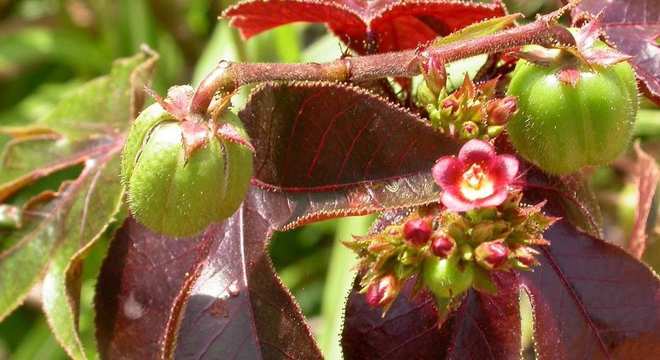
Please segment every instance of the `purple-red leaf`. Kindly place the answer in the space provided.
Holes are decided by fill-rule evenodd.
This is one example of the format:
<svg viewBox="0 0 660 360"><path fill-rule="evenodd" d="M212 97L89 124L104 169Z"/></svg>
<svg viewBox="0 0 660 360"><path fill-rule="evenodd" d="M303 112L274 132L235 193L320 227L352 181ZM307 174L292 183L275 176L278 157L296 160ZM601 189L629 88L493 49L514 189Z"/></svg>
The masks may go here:
<svg viewBox="0 0 660 360"><path fill-rule="evenodd" d="M113 242L110 254L104 265L98 287L97 304L98 335L101 351L105 358L149 358L153 357L212 358L320 358L320 354L296 304L277 278L265 251L272 232L286 222L291 214L282 198L253 187L241 208L228 221L210 226L200 237L189 239L172 239L152 234L133 220L128 220Z"/></svg>
<svg viewBox="0 0 660 360"><path fill-rule="evenodd" d="M344 356L347 360L358 359L395 359L399 358L424 359L439 358L446 350L447 341L443 338L438 326L438 317L433 298L427 290L411 298L412 281L408 282L388 311L386 316L382 318L382 309L372 307L366 303L366 296L357 292L361 289L357 279L347 301L342 338L342 344Z"/></svg>
<svg viewBox="0 0 660 360"><path fill-rule="evenodd" d="M293 214L303 218L308 215L325 213L325 217L360 214L386 209L418 205L434 201L438 198L438 189L429 175L430 169L439 156L456 153L458 146L454 141L436 132L422 120L406 110L360 88L341 84L323 83L296 83L292 84L267 84L255 91L246 107L240 114L256 150L255 167L255 183L260 187L285 193L294 209Z"/></svg>
<svg viewBox="0 0 660 360"><path fill-rule="evenodd" d="M307 22L324 23L343 41L350 47L359 53L386 52L407 49L412 49L441 35L443 36L476 22L489 18L505 15L505 10L499 2L492 4L485 4L457 1L405 1L379 0L375 1L359 0L342 0L266 1L252 0L243 2L228 9L223 15L231 19L231 24L240 29L243 36L247 38L275 27L289 23L302 21Z"/></svg>
<svg viewBox="0 0 660 360"><path fill-rule="evenodd" d="M267 242L274 230L272 223L272 210L262 202L261 190L254 189L236 213L222 224L209 229L206 234L212 238L212 245L208 259L201 263L194 274L188 288L178 301L182 314L172 322L180 324L177 328L171 327L167 336L176 342L172 353L176 358L241 359L267 358L272 359L322 359L321 355L297 305L276 276L266 250Z"/></svg>
<svg viewBox="0 0 660 360"><path fill-rule="evenodd" d="M96 320L99 351L104 359L129 358L136 359L157 358L162 352L164 336L170 315L170 309L183 284L187 274L191 273L198 262L206 257L205 239L173 239L154 234L130 217L114 237L98 281L96 296Z"/></svg>
<svg viewBox="0 0 660 360"><path fill-rule="evenodd" d="M657 40L660 35L660 2L651 0L615 0L611 1L593 0L583 0L573 11L574 19L581 19L587 17L592 17L602 12L601 17L603 28L607 36L607 40L619 50L633 57L631 61L644 90L656 103L660 104L660 49Z"/></svg>
<svg viewBox="0 0 660 360"><path fill-rule="evenodd" d="M544 235L552 245L540 248L541 254L539 258L541 265L532 272L522 272L522 280L529 293L534 306L536 351L541 358L565 359L584 358L596 359L607 358L627 359L638 358L652 358L660 352L660 315L658 311L660 298L660 283L650 269L617 247L578 231L564 219L553 225ZM545 210L552 209L553 215L562 214L549 204ZM548 195L538 193L537 200Z"/></svg>
<svg viewBox="0 0 660 360"><path fill-rule="evenodd" d="M383 318L381 309L375 309L366 304L364 294L358 293L360 287L358 281L348 300L342 342L345 359L519 359L521 346L518 280L514 272L497 277L496 281L500 291L495 297L470 290L456 311L452 311L441 325L431 293L423 291L415 297L411 297L412 280L408 282L401 294Z"/></svg>

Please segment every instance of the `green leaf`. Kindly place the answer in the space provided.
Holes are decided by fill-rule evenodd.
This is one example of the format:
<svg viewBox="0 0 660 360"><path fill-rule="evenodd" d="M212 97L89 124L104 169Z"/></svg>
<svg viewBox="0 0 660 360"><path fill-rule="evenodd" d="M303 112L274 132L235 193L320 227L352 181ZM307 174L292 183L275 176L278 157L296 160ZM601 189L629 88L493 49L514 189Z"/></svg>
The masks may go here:
<svg viewBox="0 0 660 360"><path fill-rule="evenodd" d="M60 191L51 195L55 198L39 206L29 208L24 212L26 224L19 230L12 233L4 241L15 241L15 245L0 253L0 320L9 313L18 305L41 276L52 259L53 253L65 242L72 239L79 242L78 246L83 246L103 232L117 211L117 203L121 198L118 167L113 163L118 163L122 142L118 141L105 148L105 154L88 160L80 176L75 181L64 185ZM116 167L114 174L107 173Z"/></svg>
<svg viewBox="0 0 660 360"><path fill-rule="evenodd" d="M109 223L114 221L122 205L122 196L121 185L117 180L119 172L119 156L113 155L111 160L97 169L91 179L97 184L91 184L83 199L79 199L73 207L74 212L68 216L73 222L61 240L61 245L51 257L51 261L42 285L42 293L43 309L53 332L58 340L73 359L85 359L85 353L79 336L77 327L78 307L72 305L78 303L80 295L80 278L85 252L98 238L106 229ZM80 217L74 216L78 209ZM76 220L80 220L80 225L76 224Z"/></svg>
<svg viewBox="0 0 660 360"><path fill-rule="evenodd" d="M75 359L87 358L78 331L78 306L80 299L80 272L86 252L113 222L124 217L126 212L121 212L123 195L120 179L120 155L124 140L123 131L142 106L144 98L142 87L150 74L157 57L153 54L140 54L133 57L116 62L110 75L90 81L64 98L51 113L30 128L0 128L14 138L5 150L0 168L0 202L25 187L60 170L81 164L83 170L74 180L63 183L57 192L47 191L29 201L24 208L22 227L8 235L3 241L13 245L0 252L0 321L19 305L33 286L45 275L42 292L43 308L52 331L69 356Z"/></svg>
<svg viewBox="0 0 660 360"><path fill-rule="evenodd" d="M9 134L13 139L7 143L0 157L0 203L22 188L40 179L63 169L83 163L88 159L99 155L97 150L116 140L141 108L144 100L143 87L152 70L157 57L154 55L140 54L130 58L116 61L109 76L100 77L81 86L64 97L51 113L28 127L21 128L9 127L0 127L0 134Z"/></svg>
<svg viewBox="0 0 660 360"><path fill-rule="evenodd" d="M117 60L108 76L98 78L87 83L71 93L47 116L38 123L64 136L70 141L83 141L94 136L112 134L125 130L141 109L143 100L135 97L143 93L143 88L151 74L156 57L144 53L130 58Z"/></svg>
<svg viewBox="0 0 660 360"><path fill-rule="evenodd" d="M521 18L521 14L513 14L505 16L498 17L472 24L460 30L443 37L440 37L433 41L431 47L438 47L459 41L464 41L490 35L513 25L517 19Z"/></svg>

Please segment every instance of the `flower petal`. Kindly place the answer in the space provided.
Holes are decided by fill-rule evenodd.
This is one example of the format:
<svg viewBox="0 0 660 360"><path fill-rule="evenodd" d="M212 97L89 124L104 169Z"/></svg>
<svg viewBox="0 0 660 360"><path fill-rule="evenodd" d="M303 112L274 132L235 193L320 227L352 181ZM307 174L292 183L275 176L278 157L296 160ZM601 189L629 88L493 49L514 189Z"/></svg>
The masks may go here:
<svg viewBox="0 0 660 360"><path fill-rule="evenodd" d="M473 202L469 202L465 200L460 197L456 196L450 191L444 191L441 197L441 202L446 206L448 210L457 212L461 212L468 211L476 207Z"/></svg>
<svg viewBox="0 0 660 360"><path fill-rule="evenodd" d="M493 178L497 188L511 184L517 175L519 168L519 163L518 159L511 155L501 155L493 158L489 166L488 172Z"/></svg>
<svg viewBox="0 0 660 360"><path fill-rule="evenodd" d="M436 164L432 167L432 175L436 183L441 187L446 190L447 188L456 186L463 174L464 170L463 163L453 156L444 156L437 160Z"/></svg>
<svg viewBox="0 0 660 360"><path fill-rule="evenodd" d="M491 207L498 206L506 200L508 196L508 189L505 187L501 187L503 188L498 189L494 194L486 198L475 201L475 207Z"/></svg>
<svg viewBox="0 0 660 360"><path fill-rule="evenodd" d="M488 164L491 158L495 157L496 155L495 149L488 142L480 141L482 140L473 139L463 145L459 152L458 159L468 166L473 163L484 164Z"/></svg>

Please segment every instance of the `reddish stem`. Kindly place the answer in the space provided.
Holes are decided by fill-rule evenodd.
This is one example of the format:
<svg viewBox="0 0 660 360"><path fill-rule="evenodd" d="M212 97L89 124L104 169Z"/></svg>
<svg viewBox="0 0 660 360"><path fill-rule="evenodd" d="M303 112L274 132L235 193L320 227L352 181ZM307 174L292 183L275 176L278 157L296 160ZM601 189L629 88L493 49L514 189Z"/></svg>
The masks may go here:
<svg viewBox="0 0 660 360"><path fill-rule="evenodd" d="M410 50L358 57L346 58L322 64L316 63L288 64L270 63L235 63L222 60L215 69L211 71L198 87L190 105L190 115L204 117L215 93L219 91L223 94L229 94L241 86L257 82L282 80L287 81L348 81L357 82L388 77L411 77L419 74L421 65L429 55L442 59L446 63L482 54L488 54L507 51L524 45L535 44L547 46L564 45L574 45L574 40L571 34L564 28L555 24L552 16L546 16L526 25L517 27L488 36L454 43L441 47L430 47L424 50Z"/></svg>

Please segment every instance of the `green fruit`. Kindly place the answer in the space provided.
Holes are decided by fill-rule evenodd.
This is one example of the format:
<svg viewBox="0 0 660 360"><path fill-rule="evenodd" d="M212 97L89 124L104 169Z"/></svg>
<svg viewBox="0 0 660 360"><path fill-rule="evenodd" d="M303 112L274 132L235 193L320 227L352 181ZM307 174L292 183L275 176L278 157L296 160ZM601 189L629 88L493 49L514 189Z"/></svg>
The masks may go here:
<svg viewBox="0 0 660 360"><path fill-rule="evenodd" d="M474 276L474 270L472 262L460 262L461 257L456 252L448 258L442 259L436 256L432 256L426 259L423 264L422 275L425 284L438 298L450 298L458 295L464 292L470 288L472 284Z"/></svg>
<svg viewBox="0 0 660 360"><path fill-rule="evenodd" d="M555 65L544 67L520 59L513 73L507 94L518 97L518 113L509 121L507 128L511 141L519 154L549 173L556 174L564 174L572 172L589 165L602 165L610 162L626 149L631 137L638 104L638 95L634 71L628 63L624 62L606 68L590 69L583 65L578 66L580 77L575 86L559 81L558 76L561 65Z"/></svg>
<svg viewBox="0 0 660 360"><path fill-rule="evenodd" d="M186 156L183 143L181 123L168 113L158 104L154 104L145 110L135 121L129 133L122 157L122 181L127 189L129 209L138 221L153 231L170 236L182 237L194 235L205 229L211 223L220 221L232 215L240 205L247 191L252 173L252 153L242 146L228 142L212 134L206 127L202 127L205 139L202 145L194 149ZM223 121L230 123L247 139L239 121L234 114L227 113Z"/></svg>

